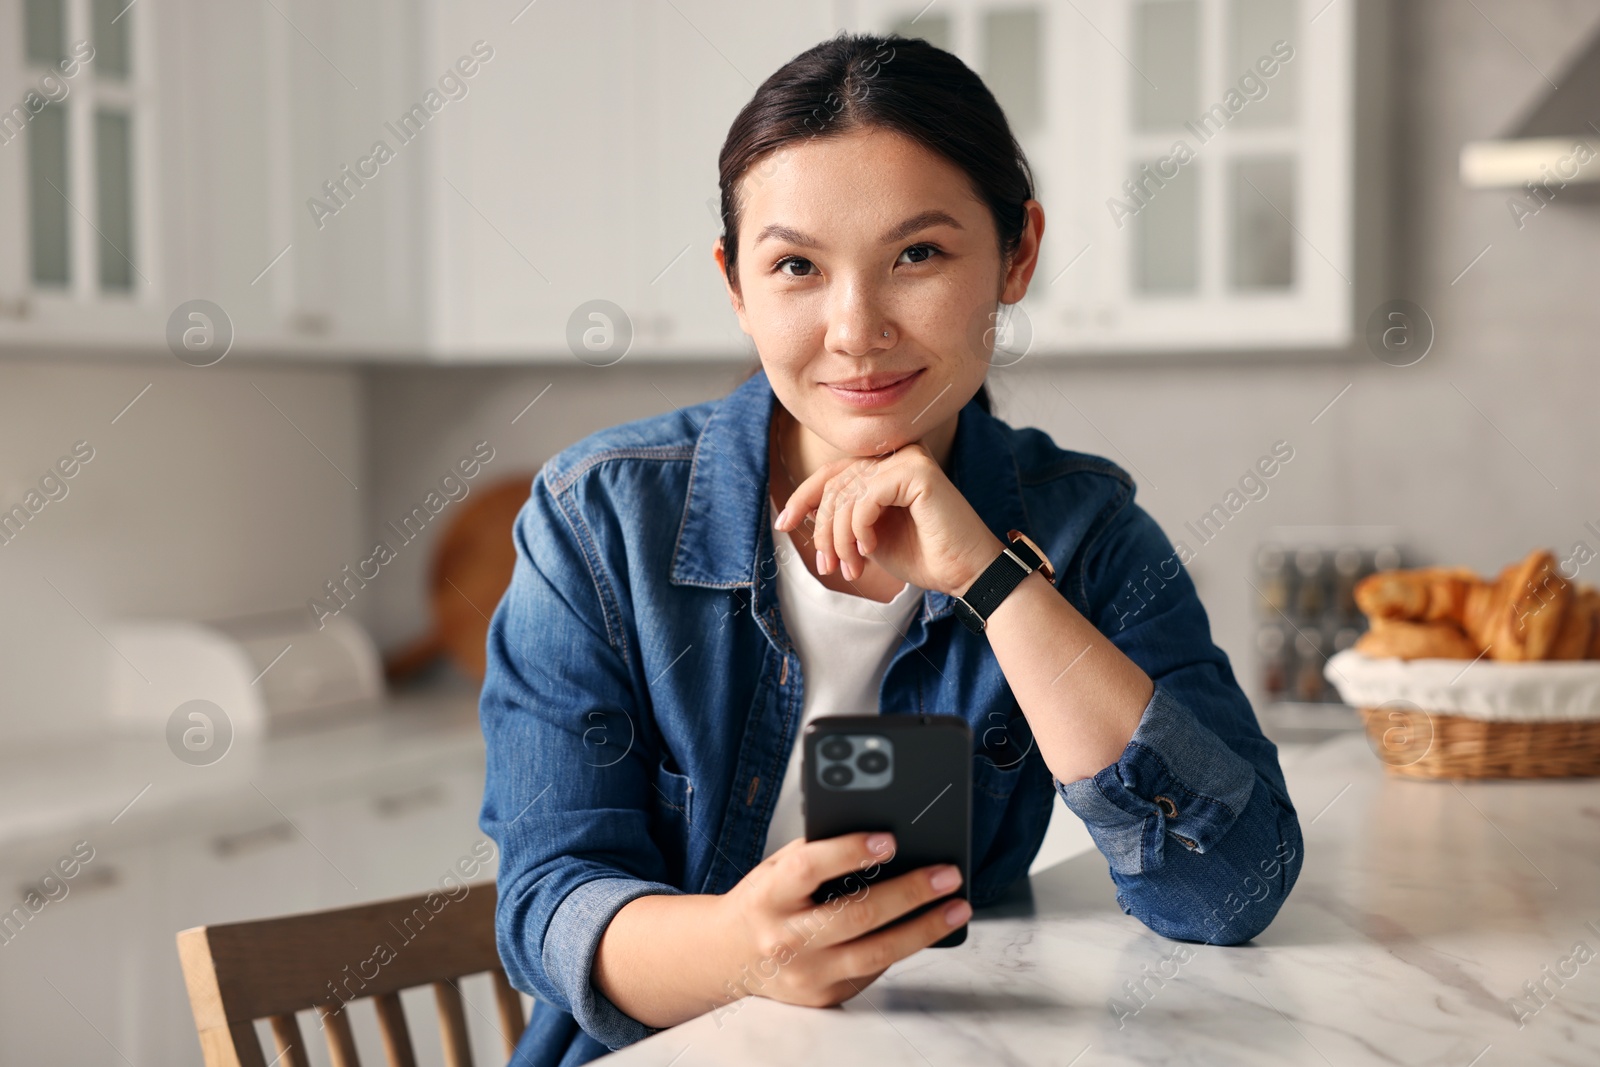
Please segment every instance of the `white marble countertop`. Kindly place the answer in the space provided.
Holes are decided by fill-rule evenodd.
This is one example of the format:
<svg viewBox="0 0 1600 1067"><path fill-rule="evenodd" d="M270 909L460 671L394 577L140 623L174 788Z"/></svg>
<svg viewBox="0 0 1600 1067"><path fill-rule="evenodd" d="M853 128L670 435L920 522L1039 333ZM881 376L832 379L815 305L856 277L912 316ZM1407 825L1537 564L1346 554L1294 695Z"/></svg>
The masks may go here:
<svg viewBox="0 0 1600 1067"><path fill-rule="evenodd" d="M379 709L360 716L255 739L237 737L224 757L208 766L190 766L174 756L164 737L112 732L9 750L0 756L0 860L26 857L33 848L56 852L76 834L115 821L120 839L129 840L224 824L240 812L260 812L260 791L286 810L363 790L406 786L421 770L448 771L483 766L484 743L477 719L477 690L456 686L433 691L402 692L387 698Z"/></svg>
<svg viewBox="0 0 1600 1067"><path fill-rule="evenodd" d="M1461 783L1409 781L1388 776L1357 734L1284 755L1285 770L1306 836L1306 862L1298 883L1270 929L1248 946L1218 947L1168 941L1119 911L1103 857L1089 850L1032 876L1030 893L977 914L964 947L919 952L838 1009L803 1009L755 997L663 1032L606 1058L609 1063L674 1066L769 1064L895 1065L1040 1064L1086 1067L1102 1064L1391 1064L1487 1067L1509 1064L1600 1064L1600 851L1600 780ZM1151 973L1173 977L1146 981L1142 1004L1124 986ZM1544 984L1542 999L1533 999L1524 983Z"/></svg>

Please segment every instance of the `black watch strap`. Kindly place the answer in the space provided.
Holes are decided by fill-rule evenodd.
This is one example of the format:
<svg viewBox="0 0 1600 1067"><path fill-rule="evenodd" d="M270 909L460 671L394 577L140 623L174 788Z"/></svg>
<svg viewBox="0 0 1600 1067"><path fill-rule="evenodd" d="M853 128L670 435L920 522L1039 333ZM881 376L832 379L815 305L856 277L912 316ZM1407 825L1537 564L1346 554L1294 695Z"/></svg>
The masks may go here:
<svg viewBox="0 0 1600 1067"><path fill-rule="evenodd" d="M975 633L983 633L990 615L1030 572L1043 569L1048 577L1053 572L1049 564L1017 530L1009 531L1010 542L969 587L963 595L955 598L955 612L967 628Z"/></svg>

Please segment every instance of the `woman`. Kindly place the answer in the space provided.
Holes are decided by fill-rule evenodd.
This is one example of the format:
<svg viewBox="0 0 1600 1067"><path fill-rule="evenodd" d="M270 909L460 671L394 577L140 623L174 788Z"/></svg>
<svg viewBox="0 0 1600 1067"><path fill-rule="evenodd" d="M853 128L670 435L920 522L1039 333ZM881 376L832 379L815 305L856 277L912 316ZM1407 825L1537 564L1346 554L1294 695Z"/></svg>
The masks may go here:
<svg viewBox="0 0 1600 1067"><path fill-rule="evenodd" d="M1268 924L1299 874L1302 839L1272 744L1265 740L1167 537L1139 505L1124 470L993 417L985 384L996 306L1021 300L1036 265L1044 220L1025 161L992 95L961 61L921 40L840 35L800 55L766 81L733 123L720 157L724 233L713 248L733 307L762 365L726 398L600 431L547 461L515 526L516 573L492 621L481 713L489 754L482 828L500 843L498 945L512 983L540 998L517 1062L576 1064L749 994L812 1006L845 1001L899 960L942 938L971 913L960 901L884 931L886 921L951 892L956 871L929 867L880 882L819 928L804 926L817 884L890 855L894 844L861 834L804 842L795 779L800 727L814 714L868 711L963 715L975 736L970 900L982 907L1027 873L1059 792L1105 854L1122 908L1165 937L1234 944Z"/></svg>

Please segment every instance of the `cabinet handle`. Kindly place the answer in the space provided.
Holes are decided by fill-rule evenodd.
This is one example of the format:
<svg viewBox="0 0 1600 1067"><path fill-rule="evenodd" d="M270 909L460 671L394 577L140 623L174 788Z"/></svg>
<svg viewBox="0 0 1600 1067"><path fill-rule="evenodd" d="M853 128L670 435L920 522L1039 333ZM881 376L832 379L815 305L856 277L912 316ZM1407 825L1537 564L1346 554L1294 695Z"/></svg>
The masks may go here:
<svg viewBox="0 0 1600 1067"><path fill-rule="evenodd" d="M57 882L67 887L68 894L112 888L122 881L118 870L113 866L101 864L96 866L81 866L78 874L69 879L54 875ZM44 880L22 884L18 889L18 896L25 899L31 893L47 900L53 899L44 882Z"/></svg>
<svg viewBox="0 0 1600 1067"><path fill-rule="evenodd" d="M212 849L219 857L228 858L260 850L293 840L293 826L285 821L253 829L215 837L212 841Z"/></svg>
<svg viewBox="0 0 1600 1067"><path fill-rule="evenodd" d="M80 891L90 891L114 888L121 883L122 877L117 867L106 865L95 867L87 867L82 870L78 878L74 879L72 884Z"/></svg>
<svg viewBox="0 0 1600 1067"><path fill-rule="evenodd" d="M431 783L424 786L404 792L373 797L372 805L378 816L387 819L399 818L415 810L438 806L444 802L444 792L437 783Z"/></svg>

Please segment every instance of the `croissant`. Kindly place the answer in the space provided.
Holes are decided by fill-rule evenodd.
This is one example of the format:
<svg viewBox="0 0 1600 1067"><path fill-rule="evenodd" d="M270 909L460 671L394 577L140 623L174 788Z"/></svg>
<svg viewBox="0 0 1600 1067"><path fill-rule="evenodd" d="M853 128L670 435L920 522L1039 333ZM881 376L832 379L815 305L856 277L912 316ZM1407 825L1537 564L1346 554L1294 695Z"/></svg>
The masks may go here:
<svg viewBox="0 0 1600 1067"><path fill-rule="evenodd" d="M1580 599L1588 603L1591 615L1594 621L1590 644L1585 659L1600 659L1600 591L1593 587L1583 586L1580 591Z"/></svg>
<svg viewBox="0 0 1600 1067"><path fill-rule="evenodd" d="M1552 643L1549 655L1550 660L1581 660L1587 658L1593 641L1596 623L1596 601L1587 594L1593 591L1582 591L1568 604L1561 626Z"/></svg>
<svg viewBox="0 0 1600 1067"><path fill-rule="evenodd" d="M1576 597L1575 587L1557 573L1555 556L1546 549L1536 549L1521 561L1510 565L1502 571L1496 584L1502 587L1490 604L1480 632L1476 635L1491 659L1503 661L1549 660L1569 605Z"/></svg>
<svg viewBox="0 0 1600 1067"><path fill-rule="evenodd" d="M1424 658L1475 659L1481 651L1456 623L1448 621L1423 622L1379 617L1371 618L1370 628L1355 641L1354 648L1372 657L1395 657L1406 660Z"/></svg>
<svg viewBox="0 0 1600 1067"><path fill-rule="evenodd" d="M1470 590L1482 580L1469 568L1426 567L1408 570L1391 570L1371 574L1357 582L1352 591L1357 607L1369 617L1432 622L1449 620L1460 624Z"/></svg>
<svg viewBox="0 0 1600 1067"><path fill-rule="evenodd" d="M1371 627L1354 645L1369 655L1405 658L1475 658L1481 654L1500 661L1600 659L1600 588L1579 586L1560 575L1555 556L1546 549L1535 549L1521 560L1505 566L1493 581L1486 581L1467 568L1429 567L1378 572L1361 579L1352 590L1357 605L1368 617Z"/></svg>
<svg viewBox="0 0 1600 1067"><path fill-rule="evenodd" d="M1464 629L1482 648L1490 640L1491 618L1498 618L1499 613L1508 607L1507 596L1509 588L1504 570L1500 577L1492 582L1480 580L1469 590L1463 609L1462 623Z"/></svg>

